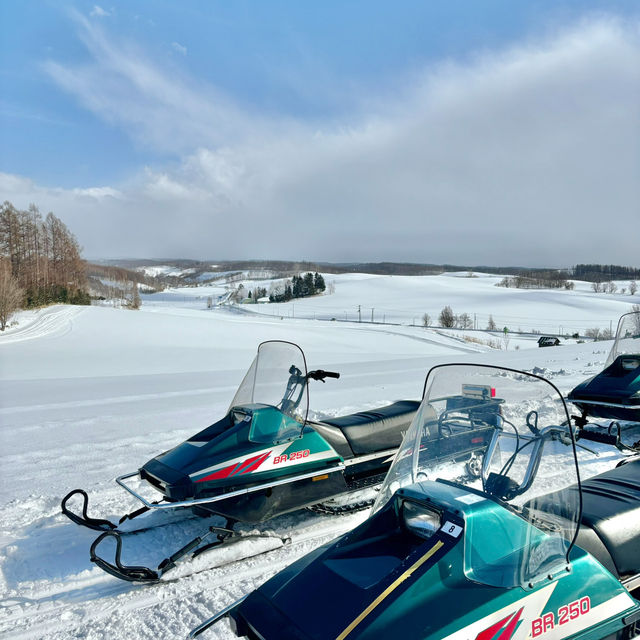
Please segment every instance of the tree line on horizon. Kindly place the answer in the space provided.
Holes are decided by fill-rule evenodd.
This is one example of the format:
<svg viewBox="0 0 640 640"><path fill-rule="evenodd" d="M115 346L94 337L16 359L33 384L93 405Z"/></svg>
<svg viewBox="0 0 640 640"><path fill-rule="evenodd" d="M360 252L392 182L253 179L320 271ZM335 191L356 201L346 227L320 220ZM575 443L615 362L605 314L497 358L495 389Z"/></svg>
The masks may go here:
<svg viewBox="0 0 640 640"><path fill-rule="evenodd" d="M640 278L640 268L629 267L618 265L586 264L578 264L574 267L573 276L575 279L593 282L602 282L616 280L634 280Z"/></svg>

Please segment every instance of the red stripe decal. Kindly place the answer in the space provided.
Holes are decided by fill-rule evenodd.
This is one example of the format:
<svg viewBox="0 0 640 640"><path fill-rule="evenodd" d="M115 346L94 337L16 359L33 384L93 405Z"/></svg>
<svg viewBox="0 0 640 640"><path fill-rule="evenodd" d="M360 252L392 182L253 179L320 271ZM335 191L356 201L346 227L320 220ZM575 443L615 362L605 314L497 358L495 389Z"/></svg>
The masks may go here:
<svg viewBox="0 0 640 640"><path fill-rule="evenodd" d="M199 479L195 482L202 482L217 479L227 478L236 467L236 463L231 465L223 468L209 475Z"/></svg>
<svg viewBox="0 0 640 640"><path fill-rule="evenodd" d="M487 629L481 632L477 635L476 640L509 640L518 624L519 619L524 607L522 607L516 614L510 614ZM508 620L509 622L504 629L502 628Z"/></svg>
<svg viewBox="0 0 640 640"><path fill-rule="evenodd" d="M245 473L248 467L253 464L257 460L263 457L264 454L259 454L256 456L254 456L243 461L237 469L232 475L237 475Z"/></svg>
<svg viewBox="0 0 640 640"><path fill-rule="evenodd" d="M257 469L269 456L271 452L267 452L257 460L249 467L244 470L243 473L249 473Z"/></svg>

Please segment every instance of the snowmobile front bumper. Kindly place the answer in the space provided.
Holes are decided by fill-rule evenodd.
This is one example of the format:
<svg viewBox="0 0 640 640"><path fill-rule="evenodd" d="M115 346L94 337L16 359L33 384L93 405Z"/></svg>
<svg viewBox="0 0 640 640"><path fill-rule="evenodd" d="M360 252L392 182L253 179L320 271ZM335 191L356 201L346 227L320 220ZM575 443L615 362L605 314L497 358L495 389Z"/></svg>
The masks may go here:
<svg viewBox="0 0 640 640"><path fill-rule="evenodd" d="M128 485L125 481L137 476L139 472L133 472L116 477L116 483L142 503L142 507L120 518L119 523L115 524L107 520L93 518L88 516L88 495L84 490L76 489L70 492L63 498L61 506L63 514L77 524L99 531L116 531L119 524L127 520L132 519L148 511L182 508L186 508L218 502L273 488L291 483L337 472L344 472L345 464L341 462L333 466L322 470L316 470L235 490L204 498L175 501L164 500L151 502ZM82 500L81 514L76 513L67 507L67 502L75 495L81 496Z"/></svg>

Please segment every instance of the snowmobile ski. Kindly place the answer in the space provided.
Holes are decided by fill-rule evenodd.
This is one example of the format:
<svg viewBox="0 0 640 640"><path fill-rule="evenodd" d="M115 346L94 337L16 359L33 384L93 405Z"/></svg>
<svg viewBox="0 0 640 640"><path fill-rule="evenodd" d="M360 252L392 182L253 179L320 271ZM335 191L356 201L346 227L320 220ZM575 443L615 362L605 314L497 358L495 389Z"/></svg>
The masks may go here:
<svg viewBox="0 0 640 640"><path fill-rule="evenodd" d="M211 549L242 540L261 538L277 538L283 545L291 543L291 538L262 533L258 534L244 534L236 532L232 528L210 526L205 534L197 536L171 555L161 561L156 569L140 566L123 565L121 560L122 544L122 534L117 531L104 531L92 544L90 550L90 560L102 569L113 576L126 581L153 583L159 582L164 574L176 567L176 563L185 557L192 559ZM97 554L97 548L106 538L114 538L116 545L113 564ZM217 540L202 545L213 534Z"/></svg>

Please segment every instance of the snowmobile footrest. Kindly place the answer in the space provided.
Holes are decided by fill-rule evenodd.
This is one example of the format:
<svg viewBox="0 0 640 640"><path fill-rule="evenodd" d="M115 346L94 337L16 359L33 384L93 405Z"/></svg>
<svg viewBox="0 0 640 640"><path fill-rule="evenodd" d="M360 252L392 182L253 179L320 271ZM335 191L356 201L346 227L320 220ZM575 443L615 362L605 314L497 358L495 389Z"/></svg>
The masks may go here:
<svg viewBox="0 0 640 640"><path fill-rule="evenodd" d="M99 531L108 531L116 529L116 525L107 520L92 518L87 515L88 501L88 495L83 489L77 489L68 493L63 499L61 503L61 509L63 514L77 524ZM67 508L67 501L76 494L81 495L83 500L82 509L82 515L78 515Z"/></svg>

